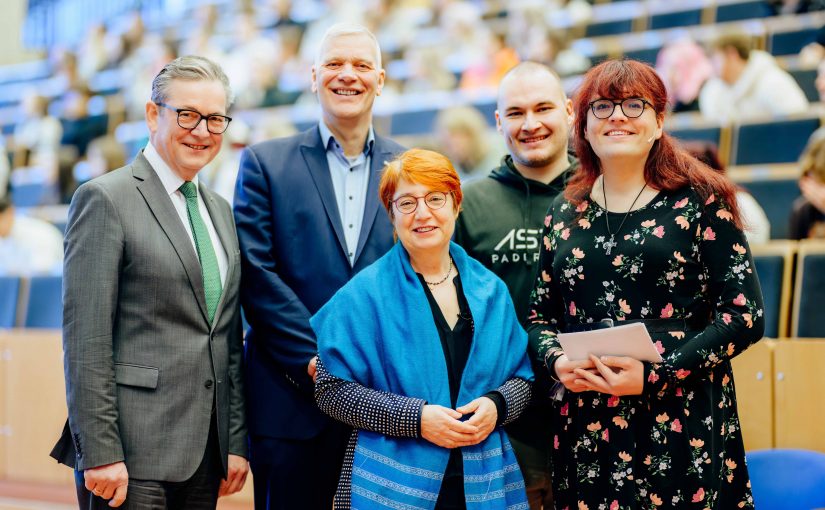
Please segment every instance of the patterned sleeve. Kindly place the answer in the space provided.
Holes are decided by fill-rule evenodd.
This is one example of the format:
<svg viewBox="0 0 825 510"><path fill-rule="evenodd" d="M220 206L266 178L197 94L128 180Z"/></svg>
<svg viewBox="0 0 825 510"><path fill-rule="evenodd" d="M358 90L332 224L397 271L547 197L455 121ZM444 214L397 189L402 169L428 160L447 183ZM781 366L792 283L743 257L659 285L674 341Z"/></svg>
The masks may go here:
<svg viewBox="0 0 825 510"><path fill-rule="evenodd" d="M670 354L663 364L645 363L645 393L664 396L668 389L673 390L677 384L688 381L696 377L706 377L712 368L734 357L763 337L764 329L763 301L751 254L743 231L733 224L732 216L727 207L712 195L706 202L697 232L700 259L704 267L704 284L699 298L713 300L712 306L713 322L702 331Z"/></svg>
<svg viewBox="0 0 825 510"><path fill-rule="evenodd" d="M360 384L335 377L325 367L319 357L317 364L315 399L319 408L328 415L357 429L366 430L392 436L416 438L420 436L421 413L425 402L424 400L371 389Z"/></svg>
<svg viewBox="0 0 825 510"><path fill-rule="evenodd" d="M557 337L563 306L558 284L554 281L553 268L555 237L564 233L564 222L553 223L554 203L545 219L545 226L542 237L543 244L540 250L539 266L535 283L531 293L527 325L529 354L536 361L538 366L544 366L549 372L550 376L555 378L554 363L563 353Z"/></svg>
<svg viewBox="0 0 825 510"><path fill-rule="evenodd" d="M530 401L532 393L532 384L524 379L514 377L508 380L502 385L495 390L503 397L505 404L505 415L503 419L499 420L498 424L504 426L516 420L526 408Z"/></svg>

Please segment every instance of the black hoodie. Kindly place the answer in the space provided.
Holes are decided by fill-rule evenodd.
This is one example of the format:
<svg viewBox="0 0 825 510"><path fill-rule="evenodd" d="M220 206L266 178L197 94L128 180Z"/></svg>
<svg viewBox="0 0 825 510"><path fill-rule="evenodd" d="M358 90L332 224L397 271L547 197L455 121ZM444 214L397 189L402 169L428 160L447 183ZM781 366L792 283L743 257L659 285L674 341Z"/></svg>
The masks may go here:
<svg viewBox="0 0 825 510"><path fill-rule="evenodd" d="M496 274L506 283L512 297L518 317L523 325L526 321L530 293L533 287L545 217L548 210L555 197L563 191L568 180L578 166L578 161L569 153L570 166L549 184L525 178L514 167L511 156L505 155L500 166L492 171L487 177L467 184L463 189L464 196L453 239L466 250L470 255Z"/></svg>
<svg viewBox="0 0 825 510"><path fill-rule="evenodd" d="M472 256L500 277L508 287L520 321L526 324L529 299L535 279L545 218L554 199L561 193L578 166L578 160L569 152L570 167L548 184L525 178L515 169L510 155L505 156L500 166L492 171L487 177L467 184L462 190L464 194L461 211L457 220L454 240ZM536 377L533 389L534 405L529 406L518 420L507 426L510 436L538 451L546 452L551 444L549 421L550 406L544 404L549 394L551 383L542 367L533 360L533 367ZM522 449L519 445L515 452L521 463Z"/></svg>

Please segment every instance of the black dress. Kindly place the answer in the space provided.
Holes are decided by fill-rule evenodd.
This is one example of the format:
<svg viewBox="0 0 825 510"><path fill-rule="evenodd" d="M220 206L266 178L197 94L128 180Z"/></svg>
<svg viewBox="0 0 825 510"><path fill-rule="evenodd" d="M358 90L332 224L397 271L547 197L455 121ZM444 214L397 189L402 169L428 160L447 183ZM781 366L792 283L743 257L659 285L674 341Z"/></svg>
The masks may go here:
<svg viewBox="0 0 825 510"><path fill-rule="evenodd" d="M617 321L645 320L662 327L650 335L665 361L660 364L645 363L643 394L636 396L617 397L595 392L566 393L554 404L553 423L552 477L557 509L591 509L708 508L722 510L754 507L737 411L730 359L761 338L764 326L762 296L744 233L733 225L729 211L713 196L703 200L692 188L685 188L672 192L660 192L649 204L629 214L609 253L604 214L609 214L611 228L616 229L625 214L609 213L590 200L576 206L559 197L547 214L538 279L532 295L531 322L528 328L531 353L552 372L555 360L562 352L555 333L563 329L607 318Z"/></svg>

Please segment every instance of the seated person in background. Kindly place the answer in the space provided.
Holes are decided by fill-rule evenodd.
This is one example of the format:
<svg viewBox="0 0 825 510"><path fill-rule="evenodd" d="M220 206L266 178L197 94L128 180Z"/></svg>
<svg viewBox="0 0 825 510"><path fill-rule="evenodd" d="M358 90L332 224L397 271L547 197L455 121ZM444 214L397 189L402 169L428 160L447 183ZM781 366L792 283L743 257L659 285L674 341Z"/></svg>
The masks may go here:
<svg viewBox="0 0 825 510"><path fill-rule="evenodd" d="M700 111L704 117L724 124L734 122L805 112L809 105L804 93L790 74L780 68L773 56L763 51L752 49L752 38L743 34L730 34L720 38L711 45L711 59L716 76L709 79L702 89L699 98Z"/></svg>
<svg viewBox="0 0 825 510"><path fill-rule="evenodd" d="M490 135L491 128L480 111L471 106L457 106L441 110L435 120L436 141L439 150L455 163L456 169L463 184L479 178L486 177L490 170L498 166L505 151L499 139Z"/></svg>
<svg viewBox="0 0 825 510"><path fill-rule="evenodd" d="M743 187L737 185L736 198L745 228L744 233L750 245L766 243L770 240L770 223L763 209L752 195ZM694 157L711 168L722 174L726 174L726 170L719 159L716 145L710 142L693 141L682 143L683 148Z"/></svg>
<svg viewBox="0 0 825 510"><path fill-rule="evenodd" d="M26 276L36 274L58 274L62 271L63 253L63 237L60 231L54 225L42 220L18 214L13 204L9 193L5 193L0 199L0 274L5 275Z"/></svg>
<svg viewBox="0 0 825 510"><path fill-rule="evenodd" d="M698 97L702 87L713 74L713 67L703 48L689 38L684 38L665 45L658 53L656 61L656 71L664 82L668 93L668 100L673 112L694 111L699 109Z"/></svg>
<svg viewBox="0 0 825 510"><path fill-rule="evenodd" d="M800 159L800 169L802 174L799 180L799 185L802 195L793 204L789 225L789 237L796 240L811 238L825 239L825 132L820 129L813 134Z"/></svg>
<svg viewBox="0 0 825 510"><path fill-rule="evenodd" d="M320 410L356 429L350 439L333 508L378 508L465 509L468 501L489 510L527 508L525 485L510 443L502 426L516 419L529 403L533 374L527 355L527 337L518 320L505 283L450 241L463 197L458 176L448 158L431 151L412 149L386 165L379 188L380 200L389 213L398 241L391 250L341 288L310 321L319 341L315 396Z"/></svg>

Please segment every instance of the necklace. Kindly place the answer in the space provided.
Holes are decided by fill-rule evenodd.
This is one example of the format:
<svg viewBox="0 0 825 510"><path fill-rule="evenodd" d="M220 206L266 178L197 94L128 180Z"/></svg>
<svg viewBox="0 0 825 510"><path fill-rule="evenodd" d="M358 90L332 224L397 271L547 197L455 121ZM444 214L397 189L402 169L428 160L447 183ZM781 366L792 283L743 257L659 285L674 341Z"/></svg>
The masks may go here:
<svg viewBox="0 0 825 510"><path fill-rule="evenodd" d="M434 287L442 284L448 279L451 274L454 267L452 257L450 257L450 263L447 274L439 281L437 282L430 282L425 279L424 280L427 285L431 287Z"/></svg>
<svg viewBox="0 0 825 510"><path fill-rule="evenodd" d="M610 227L609 216L609 211L606 196L604 175L602 175L602 186L603 198L605 206L605 218L607 230L610 237L603 245L606 251L606 255L610 255L613 247L617 247L617 242L615 241L615 237L619 232L627 219L635 204L647 186L647 180L631 204L628 210L625 214L616 231L612 232Z"/></svg>

